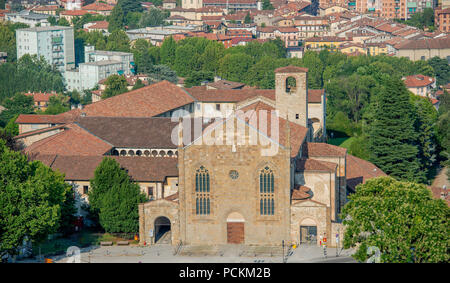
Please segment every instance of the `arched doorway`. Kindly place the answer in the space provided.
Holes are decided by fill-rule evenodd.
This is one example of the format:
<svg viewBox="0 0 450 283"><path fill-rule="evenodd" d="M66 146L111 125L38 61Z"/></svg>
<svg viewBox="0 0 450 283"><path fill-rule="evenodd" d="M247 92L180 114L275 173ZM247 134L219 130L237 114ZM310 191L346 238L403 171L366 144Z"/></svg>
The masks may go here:
<svg viewBox="0 0 450 283"><path fill-rule="evenodd" d="M244 228L245 220L242 215L236 212L235 212L228 214L227 221L227 243L232 244L243 244L244 242L245 236L245 232Z"/></svg>
<svg viewBox="0 0 450 283"><path fill-rule="evenodd" d="M307 218L301 222L300 227L300 244L312 245L316 245L317 243L317 227L316 223L313 219Z"/></svg>
<svg viewBox="0 0 450 283"><path fill-rule="evenodd" d="M159 216L161 217L156 218L154 224L155 229L154 233L155 237L155 243L162 244L171 244L171 225L170 221L167 217L163 216Z"/></svg>

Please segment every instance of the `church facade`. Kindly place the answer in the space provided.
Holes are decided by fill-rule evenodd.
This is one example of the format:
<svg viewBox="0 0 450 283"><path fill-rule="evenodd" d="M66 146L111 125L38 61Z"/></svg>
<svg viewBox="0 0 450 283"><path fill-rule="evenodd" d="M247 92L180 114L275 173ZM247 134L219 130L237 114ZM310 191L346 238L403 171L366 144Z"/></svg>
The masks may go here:
<svg viewBox="0 0 450 283"><path fill-rule="evenodd" d="M345 162L347 153L345 149L322 143L313 143L314 129L308 115L307 69L296 67L284 67L276 70L275 102L261 96L240 102L234 111L243 113L228 116L225 122L211 125L209 131L204 131L201 137L186 145L181 143L178 148L178 193L173 197L140 204L140 226L141 244L153 244L157 238L163 223L171 225L171 242L189 245L207 245L234 243L253 245L281 245L283 241L287 243L318 243L321 237L329 237L331 245L335 244L331 236L344 231L338 215L346 201ZM264 150L277 149L271 154L264 154ZM264 117L270 112L276 117ZM257 142L251 142L252 137L258 137ZM207 140L222 141L218 144ZM278 128L278 133L270 132Z"/></svg>

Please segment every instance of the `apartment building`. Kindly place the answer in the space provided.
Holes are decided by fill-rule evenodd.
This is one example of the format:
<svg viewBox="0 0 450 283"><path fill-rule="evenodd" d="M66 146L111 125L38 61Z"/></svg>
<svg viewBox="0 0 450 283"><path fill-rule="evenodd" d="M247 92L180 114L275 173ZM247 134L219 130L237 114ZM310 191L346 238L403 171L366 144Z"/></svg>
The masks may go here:
<svg viewBox="0 0 450 283"><path fill-rule="evenodd" d="M111 75L115 74L122 75L129 75L134 73L134 61L132 53L107 51L98 51L93 48L93 46L85 46L85 63L80 63L78 69L67 70L65 78L68 90L85 90L94 88L100 80L105 79Z"/></svg>
<svg viewBox="0 0 450 283"><path fill-rule="evenodd" d="M17 48L17 57L19 58L26 54L42 56L46 59L49 64L54 65L63 75L66 69L74 68L75 64L74 39L73 27L57 26L49 26L47 27L39 27L20 29L16 30Z"/></svg>
<svg viewBox="0 0 450 283"><path fill-rule="evenodd" d="M439 31L449 33L450 31L450 6L449 8L443 9L436 9L435 12L435 25L438 27Z"/></svg>

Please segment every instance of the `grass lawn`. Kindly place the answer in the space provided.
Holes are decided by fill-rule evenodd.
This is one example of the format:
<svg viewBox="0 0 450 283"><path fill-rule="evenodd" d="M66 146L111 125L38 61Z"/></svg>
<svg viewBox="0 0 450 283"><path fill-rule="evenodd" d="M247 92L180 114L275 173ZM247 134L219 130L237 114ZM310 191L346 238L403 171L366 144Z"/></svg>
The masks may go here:
<svg viewBox="0 0 450 283"><path fill-rule="evenodd" d="M342 137L344 138L339 138L329 139L328 142L330 144L342 147L349 149L351 144L355 138L353 137Z"/></svg>

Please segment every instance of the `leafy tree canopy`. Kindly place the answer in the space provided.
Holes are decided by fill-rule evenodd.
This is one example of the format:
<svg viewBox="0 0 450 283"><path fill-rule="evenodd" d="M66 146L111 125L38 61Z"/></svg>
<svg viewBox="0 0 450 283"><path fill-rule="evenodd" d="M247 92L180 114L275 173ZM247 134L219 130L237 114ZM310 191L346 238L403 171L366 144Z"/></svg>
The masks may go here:
<svg viewBox="0 0 450 283"><path fill-rule="evenodd" d="M442 262L449 262L448 248L450 243L448 236L450 231L448 220L450 216L450 210L445 202L440 199L433 199L430 191L423 185L407 182L401 182L389 177L381 177L368 180L365 184L357 186L356 193L349 196L350 201L344 207L342 213L345 227L344 248L357 247L357 252L352 256L360 261L365 261L372 255L367 253L369 247L376 247L381 253L381 262L401 263L412 262L421 263Z"/></svg>

